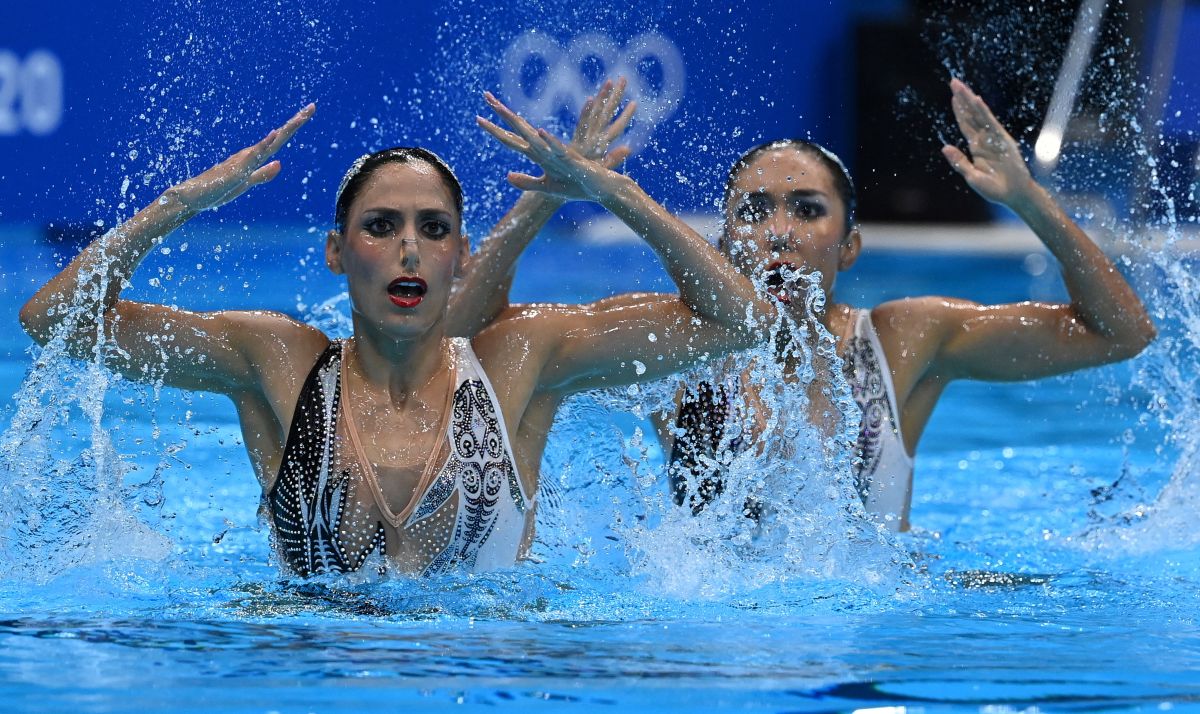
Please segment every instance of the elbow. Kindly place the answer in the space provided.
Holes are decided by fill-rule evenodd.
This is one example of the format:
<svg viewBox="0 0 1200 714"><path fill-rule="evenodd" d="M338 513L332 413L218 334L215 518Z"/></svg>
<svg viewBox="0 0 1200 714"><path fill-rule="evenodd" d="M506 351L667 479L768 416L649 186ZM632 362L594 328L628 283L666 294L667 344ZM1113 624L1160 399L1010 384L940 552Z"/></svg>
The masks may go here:
<svg viewBox="0 0 1200 714"><path fill-rule="evenodd" d="M1158 331L1153 322L1148 316L1144 316L1140 322L1138 332L1131 346L1132 352L1131 357L1141 353L1154 342L1158 335Z"/></svg>
<svg viewBox="0 0 1200 714"><path fill-rule="evenodd" d="M1143 316L1136 326L1129 334L1114 342L1110 355L1113 361L1121 361L1134 358L1143 352L1157 337L1157 329L1148 316Z"/></svg>
<svg viewBox="0 0 1200 714"><path fill-rule="evenodd" d="M29 300L19 311L18 319L22 328L28 336L40 345L44 345L48 340L46 326L46 311L38 302L36 297Z"/></svg>

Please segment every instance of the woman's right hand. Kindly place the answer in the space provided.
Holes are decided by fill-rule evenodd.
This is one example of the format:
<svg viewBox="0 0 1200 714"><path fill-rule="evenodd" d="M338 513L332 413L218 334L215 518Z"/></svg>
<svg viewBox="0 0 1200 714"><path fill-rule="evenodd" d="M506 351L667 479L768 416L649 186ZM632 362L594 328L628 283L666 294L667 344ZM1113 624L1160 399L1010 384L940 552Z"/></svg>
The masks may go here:
<svg viewBox="0 0 1200 714"><path fill-rule="evenodd" d="M507 131L480 116L476 123L501 143L522 154L540 166L546 172L540 177L511 171L508 176L510 183L522 190L539 192L569 200L599 200L611 188L609 179L620 176L610 170L627 155L627 150L620 148L610 152L598 161L583 152L590 150L587 145L566 144L543 129L536 128L490 93L485 91L485 100L512 131ZM599 116L601 110L611 111L615 105L603 100L599 96L589 102L581 116L579 130L587 134L597 131L606 117ZM628 108L611 126L622 130L633 112ZM598 134L605 147L612 138L606 139L612 127ZM594 152L599 144L593 144L589 153ZM588 118L588 115L596 115L595 119Z"/></svg>
<svg viewBox="0 0 1200 714"><path fill-rule="evenodd" d="M280 161L268 161L315 113L316 105L310 103L280 127L271 131L260 141L236 153L203 173L169 188L160 201L175 202L189 214L193 214L222 205L234 199L253 186L268 182L277 176L281 168Z"/></svg>
<svg viewBox="0 0 1200 714"><path fill-rule="evenodd" d="M961 80L955 78L950 81L953 112L969 148L970 156L951 144L943 146L942 153L951 165L967 182L970 187L987 200L1012 207L1018 201L1033 202L1033 197L1041 191L1033 179L1021 153L1020 146L995 116L983 99Z"/></svg>

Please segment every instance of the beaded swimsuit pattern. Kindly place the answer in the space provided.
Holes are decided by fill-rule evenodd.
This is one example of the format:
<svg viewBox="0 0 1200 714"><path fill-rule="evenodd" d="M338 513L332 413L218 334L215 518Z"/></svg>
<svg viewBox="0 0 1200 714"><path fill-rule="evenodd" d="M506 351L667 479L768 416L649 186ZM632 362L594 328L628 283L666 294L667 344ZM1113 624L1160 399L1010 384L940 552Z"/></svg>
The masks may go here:
<svg viewBox="0 0 1200 714"><path fill-rule="evenodd" d="M340 370L342 342L333 342L322 354L308 376L299 397L278 477L268 497L279 552L290 569L302 576L349 572L359 569L373 551L386 552L386 538L383 524L378 522L373 535L348 554L339 536L349 488L349 474L344 471L333 473L335 437L340 406Z"/></svg>
<svg viewBox="0 0 1200 714"><path fill-rule="evenodd" d="M386 529L380 521L365 529L372 537L346 535L341 528L350 490L350 472L332 473L341 398L340 366L344 358L342 343L334 343L322 354L302 390L278 479L268 498L279 549L289 568L301 575L356 571L375 550L386 552ZM467 375L454 392L446 438L450 454L435 478L427 483L402 527L410 528L435 515L457 492L458 501L451 538L422 571L428 576L460 568L474 571L481 551L497 534L498 525L507 541L518 541L531 501L524 496L496 403L472 358ZM397 529L402 526L386 503L377 504ZM353 523L348 532L363 533L362 523ZM464 340L455 350L470 352L469 343ZM361 463L360 468L371 469L370 463ZM511 548L515 559L517 542Z"/></svg>

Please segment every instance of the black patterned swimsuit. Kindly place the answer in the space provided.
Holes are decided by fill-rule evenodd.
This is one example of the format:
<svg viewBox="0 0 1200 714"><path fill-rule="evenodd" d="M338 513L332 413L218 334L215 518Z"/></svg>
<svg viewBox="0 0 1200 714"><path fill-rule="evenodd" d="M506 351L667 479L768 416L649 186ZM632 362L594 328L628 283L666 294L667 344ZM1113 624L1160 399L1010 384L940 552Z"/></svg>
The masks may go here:
<svg viewBox="0 0 1200 714"><path fill-rule="evenodd" d="M856 447L859 458L855 466L856 485L868 512L882 515L893 514L901 518L884 521L894 529L907 519L914 459L907 453L900 430L891 373L868 310L856 310L853 315L854 333L849 337L845 357L845 375L863 416ZM723 490L721 472L741 444L733 439L720 451L735 385L729 387L702 382L695 387L686 389L675 423L677 434L670 458L669 471L673 494L677 505L688 503L696 514ZM755 516L758 509L747 503L747 516ZM697 484L696 492L688 494L688 482Z"/></svg>
<svg viewBox="0 0 1200 714"><path fill-rule="evenodd" d="M362 456L349 414L342 414L343 389L341 370L345 342L335 341L322 353L307 378L299 396L278 476L266 499L279 552L290 569L301 576L358 571L372 553L389 554L388 531L400 538L419 538L428 544L419 571L428 575L459 568L478 571L509 567L516 562L533 503L520 481L499 404L468 340L456 338L450 341L457 377L441 451L447 454L444 462L417 485L418 497L397 514L388 507L371 466ZM340 466L339 446L357 451L358 477ZM339 438L339 417L346 420L351 439ZM457 506L451 513L443 509L453 499ZM363 513L377 513L373 523ZM362 499L376 508L363 509Z"/></svg>

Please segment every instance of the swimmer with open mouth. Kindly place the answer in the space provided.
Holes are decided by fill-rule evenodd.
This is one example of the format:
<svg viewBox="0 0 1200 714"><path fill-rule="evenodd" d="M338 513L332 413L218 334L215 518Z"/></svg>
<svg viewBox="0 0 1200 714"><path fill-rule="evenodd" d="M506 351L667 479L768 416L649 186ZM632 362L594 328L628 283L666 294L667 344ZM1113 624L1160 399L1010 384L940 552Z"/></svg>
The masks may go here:
<svg viewBox="0 0 1200 714"><path fill-rule="evenodd" d="M846 166L829 150L808 140L777 140L750 149L733 165L727 177L720 249L743 275L761 280L769 294L799 321L808 319L806 300L795 300L799 275L812 274L825 299L816 317L835 339L855 399L863 414L854 470L865 510L890 530L908 530L912 493L913 452L946 385L957 378L1002 381L1035 379L1127 359L1143 351L1157 333L1140 299L1111 261L1031 176L1019 147L984 102L960 79L950 81L951 105L968 150L944 145L942 155L977 193L1014 211L1039 237L1062 265L1071 302L987 305L941 296L905 298L862 310L834 301L835 278L853 266L861 250L854 186ZM733 401L756 402L758 385L743 384L730 395L723 387L703 384L682 387L675 414L662 415L657 424L664 451L671 454L671 473L676 501L698 512L707 500L721 493L718 451ZM472 270L510 274L518 251L486 250ZM670 298L661 294L619 296L603 302L603 309L617 311ZM757 423L733 431L754 436L740 440L746 446L761 436L762 410L744 409L760 415ZM812 386L815 419L838 410L818 402L821 390Z"/></svg>
<svg viewBox="0 0 1200 714"><path fill-rule="evenodd" d="M530 124L488 93L486 101L507 129L480 117L480 127L542 168L542 177L512 173L509 181L526 191L488 243L524 245L557 207L570 200L596 201L626 222L657 252L681 294L614 313L580 306L562 309L536 308L500 316L471 338L457 337L493 304L494 291L480 288L505 273L480 275L451 294L470 257L462 222L464 196L456 175L440 157L421 147L392 147L355 160L338 189L325 251L326 266L345 280L352 306L353 336L339 341L286 315L264 311L197 312L121 299L121 291L149 251L184 222L278 176L282 166L273 156L314 116L316 106L305 107L280 128L201 174L174 186L116 230L95 241L30 299L19 315L25 330L43 346L63 331L69 353L90 360L103 333L104 364L133 379L226 395L234 402L282 563L299 576L374 568L417 574L505 569L522 559L533 541L545 408L578 391L649 381L763 340L762 331L745 325L747 304L757 319L770 320L778 306L764 299L706 241L652 200L631 178L614 170L629 150L608 148L629 123L634 106L618 111L624 84L607 82L588 104L570 144ZM163 334L172 334L172 350L158 348ZM704 286L718 281L727 287L718 296ZM93 278L103 280L108 291L91 290Z"/></svg>
<svg viewBox="0 0 1200 714"><path fill-rule="evenodd" d="M400 276L389 283L387 290L392 303L401 308L414 308L421 303L428 289L426 281L416 276Z"/></svg>

